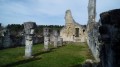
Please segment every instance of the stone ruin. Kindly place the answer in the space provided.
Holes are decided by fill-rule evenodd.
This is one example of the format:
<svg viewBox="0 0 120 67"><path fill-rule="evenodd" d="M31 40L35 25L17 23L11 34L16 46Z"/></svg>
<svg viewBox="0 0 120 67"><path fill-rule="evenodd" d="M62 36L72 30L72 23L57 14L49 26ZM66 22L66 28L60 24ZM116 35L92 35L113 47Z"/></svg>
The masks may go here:
<svg viewBox="0 0 120 67"><path fill-rule="evenodd" d="M11 41L10 33L8 29L3 29L5 30L1 30L0 33L1 33L0 38L0 49L6 48L14 46L14 44L12 44L12 39Z"/></svg>
<svg viewBox="0 0 120 67"><path fill-rule="evenodd" d="M120 25L119 27L120 23L119 24L120 20L120 9L111 10L106 12L101 13L100 16L100 21L96 22L95 17L96 19L96 0L89 0L88 9L88 23L86 27L84 27L81 25L75 22L71 14L71 11L69 10L66 11L65 20L66 23L64 28L60 31L60 35L63 39L63 41L81 42L86 42L87 40L87 43L96 61L97 63L98 61L98 66L95 65L91 66L87 65L83 67L119 67L120 65L120 58L119 60L120 52L119 54L120 49L119 45L120 39ZM75 30L79 31L75 28L79 28L80 29L78 34L76 34ZM81 36L79 37L74 37L76 36Z"/></svg>
<svg viewBox="0 0 120 67"><path fill-rule="evenodd" d="M111 10L106 12L101 13L100 16L100 21L96 22L95 17L96 19L96 0L89 0L88 9L88 23L85 27L85 25L81 25L76 22L73 18L70 10L68 10L66 11L65 20L65 26L61 29L60 34L55 30L51 32L49 28L44 28L43 32L44 34L44 48L47 52L49 49L49 45L52 41L54 45L54 47L62 46L63 42L63 41L76 42L87 42L88 45L94 57L96 62L98 62L98 66L94 65L96 66L83 65L83 67L119 67L120 65L120 57L119 59L120 53L119 54L120 49L120 45L119 47L120 39L120 9ZM25 50L25 57L30 58L28 57L32 57L32 51L33 39L34 29L36 25L36 24L32 22L26 22L25 24L24 22L25 34L25 45L26 43ZM4 47L9 47L10 45L10 38L8 30L7 32L6 30L3 36L4 36L4 38L0 38L0 47L1 49L1 44ZM86 62L90 63L88 62L92 63L92 61L90 60ZM5 43L7 44L3 45ZM6 40L3 40L4 39Z"/></svg>
<svg viewBox="0 0 120 67"><path fill-rule="evenodd" d="M100 51L99 46L100 44L98 39L100 38L98 38L100 34L99 33L99 29L98 31L100 24L100 22L96 22L95 20L96 16L96 0L89 0L88 9L88 18L87 31L87 39L86 37L88 45L91 50L92 53L96 60L97 61L99 62L100 61L99 56L99 49Z"/></svg>
<svg viewBox="0 0 120 67"><path fill-rule="evenodd" d="M88 45L91 50L91 51L97 62L99 62L99 65L97 66L91 66L94 67L119 67L120 65L120 57L119 59L120 53L119 54L120 48L119 49L120 38L120 22L119 24L120 20L120 9L116 9L112 10L109 11L105 12L104 12L100 14L100 21L96 23L97 22L91 22L87 25L90 26L87 28L89 28L87 32L88 32L87 41ZM88 65L87 67L89 67Z"/></svg>
<svg viewBox="0 0 120 67"><path fill-rule="evenodd" d="M2 31L1 22L0 25L0 50L2 47Z"/></svg>
<svg viewBox="0 0 120 67"><path fill-rule="evenodd" d="M63 44L63 37L62 39L59 35L58 40L58 46L60 46L60 48Z"/></svg>
<svg viewBox="0 0 120 67"><path fill-rule="evenodd" d="M63 39L64 43L65 41L70 42L87 42L90 49L97 62L101 61L100 60L99 56L100 54L100 48L99 48L101 43L99 41L99 37L100 35L99 30L98 30L101 24L100 22L96 22L95 20L96 16L96 0L89 0L88 9L88 24L86 25L81 25L76 22L73 18L70 10L67 10L65 16L65 26L61 29L60 34L60 35Z"/></svg>
<svg viewBox="0 0 120 67"><path fill-rule="evenodd" d="M9 30L4 30L3 33L2 37L3 36L4 36L3 45L4 48L7 48L13 45L11 44L12 42L10 38L10 35Z"/></svg>
<svg viewBox="0 0 120 67"><path fill-rule="evenodd" d="M120 23L119 24L120 20L120 9L116 9L101 13L100 16L100 21L98 22L95 21L96 9L96 0L89 0L88 14L89 16L87 27L87 42L90 49L97 62L99 62L99 67L119 67L120 65L120 61L119 57L120 55L119 51L120 51L119 45L120 39L119 35L120 33L120 25L119 27Z"/></svg>
<svg viewBox="0 0 120 67"><path fill-rule="evenodd" d="M44 50L47 51L49 50L49 46L50 38L49 28L45 28L43 29L44 41Z"/></svg>
<svg viewBox="0 0 120 67"><path fill-rule="evenodd" d="M25 58L31 58L32 56L32 52L33 40L34 30L36 26L36 23L34 22L25 22L24 24L25 38Z"/></svg>
<svg viewBox="0 0 120 67"><path fill-rule="evenodd" d="M64 42L86 42L86 26L85 25L81 25L76 22L75 21L72 16L72 14L70 10L67 10L65 16L65 26L61 29L60 33L60 37L62 37Z"/></svg>
<svg viewBox="0 0 120 67"><path fill-rule="evenodd" d="M0 30L0 50L3 49L15 47L22 46L26 45L25 44L25 35L24 30L18 33L18 36L15 36L10 33L13 32L8 29L10 28L3 28L1 29ZM38 44L39 43L43 43L44 39L43 41L43 37L44 36L40 37L36 35L34 36L33 37L33 43Z"/></svg>
<svg viewBox="0 0 120 67"><path fill-rule="evenodd" d="M120 67L120 52L119 54L120 48L120 44L119 46L120 40L120 9L116 9L114 10L109 10L111 11L101 13L100 16L101 26L99 27L100 37L101 42L100 51L100 55L101 63L103 67Z"/></svg>
<svg viewBox="0 0 120 67"><path fill-rule="evenodd" d="M57 48L58 46L58 34L57 30L53 30L54 42L54 47Z"/></svg>
<svg viewBox="0 0 120 67"><path fill-rule="evenodd" d="M44 41L44 50L47 51L49 50L49 45L53 45L54 47L55 48L56 48L63 45L63 38L61 38L58 30L54 30L49 28L45 28L43 29Z"/></svg>

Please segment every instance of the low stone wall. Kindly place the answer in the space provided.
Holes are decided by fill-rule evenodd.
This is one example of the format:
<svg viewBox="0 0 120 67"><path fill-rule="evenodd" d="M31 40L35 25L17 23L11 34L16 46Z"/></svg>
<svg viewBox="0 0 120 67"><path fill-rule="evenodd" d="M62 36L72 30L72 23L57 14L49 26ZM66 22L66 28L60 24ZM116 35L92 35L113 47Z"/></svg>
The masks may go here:
<svg viewBox="0 0 120 67"><path fill-rule="evenodd" d="M2 35L1 37L0 35L0 49L2 49L3 39Z"/></svg>
<svg viewBox="0 0 120 67"><path fill-rule="evenodd" d="M44 37L42 36L43 37L39 37L35 36L37 37L33 37L33 40L34 44L43 43L44 41Z"/></svg>
<svg viewBox="0 0 120 67"><path fill-rule="evenodd" d="M25 37L23 36L16 37L12 36L1 36L0 39L0 49L8 48L11 47L24 46L25 44ZM43 43L43 37L33 37L33 40L34 44L41 43Z"/></svg>

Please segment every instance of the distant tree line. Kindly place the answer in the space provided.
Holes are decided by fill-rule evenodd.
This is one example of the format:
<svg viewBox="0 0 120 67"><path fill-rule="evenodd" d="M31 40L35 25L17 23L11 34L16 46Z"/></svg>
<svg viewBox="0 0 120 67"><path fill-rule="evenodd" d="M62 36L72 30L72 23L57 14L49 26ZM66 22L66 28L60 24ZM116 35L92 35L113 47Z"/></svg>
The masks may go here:
<svg viewBox="0 0 120 67"><path fill-rule="evenodd" d="M43 28L47 27L48 28L52 29L53 30L59 30L64 27L62 26L64 25L38 25L35 31L35 33L42 35L43 33Z"/></svg>
<svg viewBox="0 0 120 67"><path fill-rule="evenodd" d="M22 24L8 24L6 27L9 31L11 35L16 35L17 36L18 34L18 37L20 33L24 33L24 25ZM64 25L37 25L36 29L35 30L35 34L38 35L42 35L43 33L43 28L47 27L48 28L52 29L59 30L64 27L62 26Z"/></svg>
<svg viewBox="0 0 120 67"><path fill-rule="evenodd" d="M19 34L23 32L24 28L23 24L8 24L6 27L6 29L8 29L11 35L15 35L19 36Z"/></svg>

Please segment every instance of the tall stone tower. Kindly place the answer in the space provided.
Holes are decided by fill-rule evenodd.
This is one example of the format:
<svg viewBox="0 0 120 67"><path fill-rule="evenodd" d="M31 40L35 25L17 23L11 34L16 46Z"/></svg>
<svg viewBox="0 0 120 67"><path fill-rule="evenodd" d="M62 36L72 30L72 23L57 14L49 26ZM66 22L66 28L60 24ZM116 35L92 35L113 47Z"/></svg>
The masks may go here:
<svg viewBox="0 0 120 67"><path fill-rule="evenodd" d="M98 22L97 24L95 20L96 16L96 0L89 0L88 9L88 19L87 30L87 34L86 32L87 36L86 34L87 43L96 61L99 62L100 61L99 56L99 48L100 50L99 46L100 44L99 43L99 39L98 41L99 37L98 39L99 34L98 29Z"/></svg>
<svg viewBox="0 0 120 67"><path fill-rule="evenodd" d="M88 23L95 22L96 12L96 0L89 0L88 7Z"/></svg>
<svg viewBox="0 0 120 67"><path fill-rule="evenodd" d="M70 10L67 10L65 16L65 21L66 25L65 23L66 31L64 31L68 34L65 36L71 37L71 41L72 40L74 33L75 29L74 31L75 26L75 22L72 16L72 14ZM70 38L69 37L69 39L70 39Z"/></svg>
<svg viewBox="0 0 120 67"><path fill-rule="evenodd" d="M69 23L67 24L71 23L74 23L75 22L72 16L71 10L67 10L65 14L65 20L66 24Z"/></svg>
<svg viewBox="0 0 120 67"><path fill-rule="evenodd" d="M67 10L65 14L65 18L64 16L65 20L65 27L61 30L60 35L61 37L62 35L63 40L66 41L73 41L74 40L75 28L75 22L72 16L72 14L70 10Z"/></svg>

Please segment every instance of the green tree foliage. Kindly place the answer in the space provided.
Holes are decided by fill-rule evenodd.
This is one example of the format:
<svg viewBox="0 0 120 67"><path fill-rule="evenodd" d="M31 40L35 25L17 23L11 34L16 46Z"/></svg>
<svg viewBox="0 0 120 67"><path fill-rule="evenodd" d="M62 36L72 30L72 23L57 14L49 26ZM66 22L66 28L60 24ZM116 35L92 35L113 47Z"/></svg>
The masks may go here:
<svg viewBox="0 0 120 67"><path fill-rule="evenodd" d="M8 29L12 36L13 35L19 35L20 32L23 32L24 27L22 23L22 25L18 24L8 24L6 28Z"/></svg>
<svg viewBox="0 0 120 67"><path fill-rule="evenodd" d="M63 26L57 25L38 25L35 31L36 34L41 35L43 34L43 28L47 27L48 28L52 29L53 30L61 30L59 29L63 28Z"/></svg>
<svg viewBox="0 0 120 67"><path fill-rule="evenodd" d="M19 34L24 32L24 28L23 24L8 24L6 28L10 31L11 35L13 35L17 36L18 35L19 37ZM38 35L42 35L43 33L43 28L47 27L48 28L52 29L53 30L59 30L64 26L56 25L37 25L37 27L35 29L35 34Z"/></svg>

